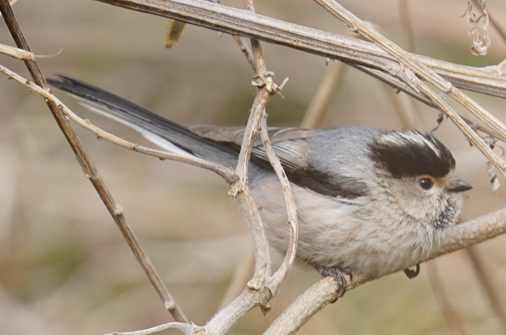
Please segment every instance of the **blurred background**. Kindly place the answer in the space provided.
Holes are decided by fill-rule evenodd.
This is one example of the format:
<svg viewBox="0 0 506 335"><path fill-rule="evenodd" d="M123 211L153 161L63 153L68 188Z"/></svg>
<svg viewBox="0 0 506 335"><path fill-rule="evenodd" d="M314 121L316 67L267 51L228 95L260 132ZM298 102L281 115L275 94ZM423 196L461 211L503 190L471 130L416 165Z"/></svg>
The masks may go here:
<svg viewBox="0 0 506 335"><path fill-rule="evenodd" d="M146 328L171 320L92 186L84 175L42 99L13 81L0 76L0 329L2 334L68 334L91 335ZM30 46L36 55L51 55L38 60L44 75L67 74L111 91L185 125L203 124L245 125L256 90L250 85L253 71L231 36L189 25L175 49L164 49L163 42L168 20L91 1L22 0L13 8ZM227 192L227 184L211 172L134 153L96 139L94 135L74 125L87 150L174 298L194 323L202 325L217 311L238 267L250 254L251 244L239 209ZM421 275L410 281L400 272L348 292L345 298L321 311L300 330L299 334L501 334L504 330L506 298L506 238L500 237L479 245L473 250L483 269L478 272L464 250L421 265ZM408 1L416 53L471 66L495 65L506 57L506 42L490 27L492 43L488 56L476 57L470 54L470 25L462 18L467 2L462 0ZM328 66L326 59L284 47L263 43L264 57L277 82L289 77L282 96L271 97L268 106L270 126L299 126ZM329 109L319 127L327 128L345 124L368 125L390 129L403 127L388 90L381 82L347 66L331 99ZM461 177L475 187L467 193L462 222L505 206L505 186L493 193L487 177L485 158L467 142L449 120L435 134L453 151ZM336 33L347 34L345 26L313 2L305 0L258 1L254 2L258 13ZM232 334L260 334L295 297L320 278L316 271L296 268L288 276L267 317L255 308L234 327ZM356 15L375 24L382 33L405 48L408 40L399 15L399 1L391 0L340 1ZM137 143L148 144L142 137L118 124L87 112L70 98L56 92L76 113L113 133ZM416 128L427 132L436 126L438 111L414 101ZM499 119L506 122L506 101L472 93L469 94ZM488 10L506 27L506 1L488 0ZM448 327L440 300L450 304L461 325ZM0 54L1 64L27 77L24 64ZM479 273L489 275L492 296L497 300L494 308L479 281ZM0 43L14 45L5 25L0 24ZM242 1L223 0L223 4L242 8ZM439 277L435 294L428 278Z"/></svg>

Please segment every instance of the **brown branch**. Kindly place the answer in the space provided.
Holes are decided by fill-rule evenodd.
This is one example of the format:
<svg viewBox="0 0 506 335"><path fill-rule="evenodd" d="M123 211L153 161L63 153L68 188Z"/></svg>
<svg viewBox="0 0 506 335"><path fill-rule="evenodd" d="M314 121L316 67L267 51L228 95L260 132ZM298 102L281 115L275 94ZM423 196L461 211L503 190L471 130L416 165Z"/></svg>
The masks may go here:
<svg viewBox="0 0 506 335"><path fill-rule="evenodd" d="M9 3L11 7L15 5L15 4L19 2L19 0L11 0L13 1L9 1L11 2ZM0 11L0 17L4 16L3 15Z"/></svg>
<svg viewBox="0 0 506 335"><path fill-rule="evenodd" d="M188 320L182 311L173 299L145 254L133 232L128 224L120 206L116 202L103 181L94 165L86 153L78 138L71 128L64 115L53 101L45 100L48 107L72 149L86 177L90 180L133 252L164 304L165 308L171 313L176 321L187 322ZM18 48L31 52L16 19L8 1L6 0L0 0L0 9L9 30ZM51 92L49 87L37 63L33 60L24 60L26 65L35 83L44 90Z"/></svg>
<svg viewBox="0 0 506 335"><path fill-rule="evenodd" d="M332 0L314 0L332 14L344 22L350 29L359 33L367 39L372 41L394 57L408 69L403 69L404 75L404 80L408 85L412 85L414 89L418 90L429 99L452 120L455 124L464 134L468 140L480 150L499 171L502 175L506 177L506 163L489 148L489 147L445 101L420 80L415 76L417 75L434 85L443 92L447 94L469 110L476 117L493 130L502 136L506 136L506 126L500 121L463 93L428 67L416 59L413 55L408 53L373 29L338 3Z"/></svg>
<svg viewBox="0 0 506 335"><path fill-rule="evenodd" d="M399 78L391 73L401 73L399 64L393 57L370 42L360 40L294 24L245 11L213 3L191 0L95 0L113 5L159 16L175 19L214 30L240 36L257 38L261 40L286 46L333 59L337 59L362 69L366 68L380 70L385 78L389 78L392 85ZM506 78L502 77L501 69L495 67L475 68L429 58L413 54L413 58L428 66L458 87L482 93L506 98ZM418 92L411 92L416 98L424 101L425 97ZM398 89L406 90L406 85L400 85Z"/></svg>

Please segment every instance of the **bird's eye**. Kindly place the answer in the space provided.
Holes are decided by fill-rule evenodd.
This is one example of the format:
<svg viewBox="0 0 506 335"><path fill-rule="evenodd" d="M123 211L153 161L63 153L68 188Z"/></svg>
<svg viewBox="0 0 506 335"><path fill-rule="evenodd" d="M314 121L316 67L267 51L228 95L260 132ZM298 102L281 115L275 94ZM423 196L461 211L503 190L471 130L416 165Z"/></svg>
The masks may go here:
<svg viewBox="0 0 506 335"><path fill-rule="evenodd" d="M433 186L433 181L429 178L426 177L421 179L418 182L421 188L425 190L428 190L432 188Z"/></svg>

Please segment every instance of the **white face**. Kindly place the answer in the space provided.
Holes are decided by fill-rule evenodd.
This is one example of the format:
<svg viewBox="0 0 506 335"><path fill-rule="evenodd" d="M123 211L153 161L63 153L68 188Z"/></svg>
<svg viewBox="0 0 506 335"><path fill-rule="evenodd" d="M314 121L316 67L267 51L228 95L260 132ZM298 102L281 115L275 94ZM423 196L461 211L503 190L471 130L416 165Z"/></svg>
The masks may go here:
<svg viewBox="0 0 506 335"><path fill-rule="evenodd" d="M438 220L443 217L447 224L456 220L459 213L462 201L462 195L459 193L453 193L446 190L452 181L456 179L456 175L454 169L444 177L434 177L427 175L412 177L393 178L389 181L389 185L387 192L392 196L394 201L405 214L417 220L429 221Z"/></svg>

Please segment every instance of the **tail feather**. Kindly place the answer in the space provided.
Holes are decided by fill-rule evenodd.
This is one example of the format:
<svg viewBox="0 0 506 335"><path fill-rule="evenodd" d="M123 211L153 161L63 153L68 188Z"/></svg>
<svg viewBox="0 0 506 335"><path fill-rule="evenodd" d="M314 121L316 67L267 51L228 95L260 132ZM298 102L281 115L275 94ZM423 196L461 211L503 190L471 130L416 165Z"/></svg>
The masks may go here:
<svg viewBox="0 0 506 335"><path fill-rule="evenodd" d="M202 137L192 132L187 128L155 113L109 92L64 75L59 75L57 79L48 79L49 84L77 98L86 107L94 111L116 120L138 131L149 140L159 146L171 152L183 155L193 155L230 168L235 165L238 153L235 149L225 144Z"/></svg>

